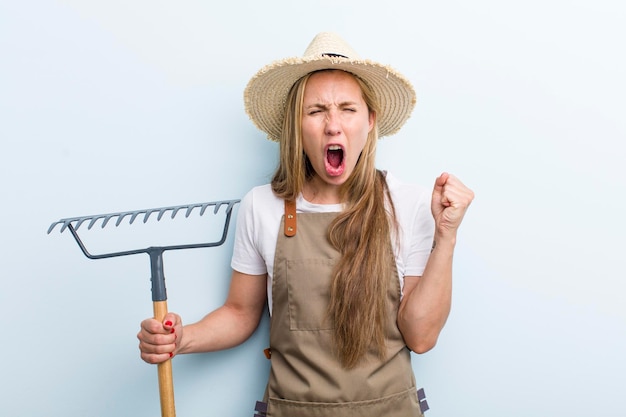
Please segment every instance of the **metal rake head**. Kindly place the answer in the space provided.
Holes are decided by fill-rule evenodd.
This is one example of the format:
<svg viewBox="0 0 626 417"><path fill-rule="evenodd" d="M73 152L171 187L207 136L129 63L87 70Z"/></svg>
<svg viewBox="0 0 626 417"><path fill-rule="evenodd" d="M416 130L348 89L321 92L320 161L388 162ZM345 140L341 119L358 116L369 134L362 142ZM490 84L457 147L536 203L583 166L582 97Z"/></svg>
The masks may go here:
<svg viewBox="0 0 626 417"><path fill-rule="evenodd" d="M140 253L148 253L155 250L162 252L166 250L219 246L225 241L233 209L240 200L224 200L210 202L189 204L111 213L65 218L51 224L46 233L50 234L59 224L61 234L66 229L70 231L83 252L89 259L96 259ZM185 217L189 217L196 210L201 217L209 208L213 208L213 214L217 214L224 205L225 220L221 238L217 241L204 243L181 245L172 245L160 247L153 247L119 252L107 253L96 255L89 253L76 231L86 222L88 231L99 223L101 228L105 228L109 224L114 224L117 228L126 218L131 225L140 217L145 224L153 216L158 222L169 212L171 220L175 218L179 212L184 212Z"/></svg>
<svg viewBox="0 0 626 417"><path fill-rule="evenodd" d="M213 214L217 214L222 205L227 205L226 212L230 213L233 207L240 200L227 200L220 201L201 203L155 208L120 212L77 217L65 218L52 223L47 232L49 235L57 225L61 225L60 233L64 232L71 224L75 230L78 230L83 223L88 222L88 229L90 229L101 219L101 228L105 228L111 219L116 218L115 227L119 226L125 218L129 217L129 224L133 224L138 216L143 215L143 223L147 222L152 214L157 213L157 221L160 221L166 212L171 212L171 217L173 220L181 210L185 210L185 217L189 217L193 210L199 208L199 215L202 216L209 207L214 206Z"/></svg>

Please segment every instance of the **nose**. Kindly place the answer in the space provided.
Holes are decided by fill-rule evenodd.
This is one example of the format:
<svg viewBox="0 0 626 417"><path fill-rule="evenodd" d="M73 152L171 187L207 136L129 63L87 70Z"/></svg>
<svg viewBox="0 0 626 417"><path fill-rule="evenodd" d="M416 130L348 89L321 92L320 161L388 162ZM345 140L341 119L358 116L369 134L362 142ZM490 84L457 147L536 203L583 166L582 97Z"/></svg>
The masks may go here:
<svg viewBox="0 0 626 417"><path fill-rule="evenodd" d="M341 128L341 124L338 115L336 111L327 111L326 115L325 134L329 136L335 136L341 133L342 129Z"/></svg>

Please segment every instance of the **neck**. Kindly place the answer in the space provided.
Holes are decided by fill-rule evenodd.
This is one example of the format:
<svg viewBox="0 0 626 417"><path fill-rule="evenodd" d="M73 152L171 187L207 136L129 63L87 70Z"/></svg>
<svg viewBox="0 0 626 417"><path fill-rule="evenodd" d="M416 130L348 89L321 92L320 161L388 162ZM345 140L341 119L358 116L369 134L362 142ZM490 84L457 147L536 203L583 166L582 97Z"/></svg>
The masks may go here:
<svg viewBox="0 0 626 417"><path fill-rule="evenodd" d="M340 192L339 194L340 188L338 185L331 185L323 181L318 176L314 176L304 184L303 192L302 192L304 199L311 203L318 204L337 204L341 203Z"/></svg>

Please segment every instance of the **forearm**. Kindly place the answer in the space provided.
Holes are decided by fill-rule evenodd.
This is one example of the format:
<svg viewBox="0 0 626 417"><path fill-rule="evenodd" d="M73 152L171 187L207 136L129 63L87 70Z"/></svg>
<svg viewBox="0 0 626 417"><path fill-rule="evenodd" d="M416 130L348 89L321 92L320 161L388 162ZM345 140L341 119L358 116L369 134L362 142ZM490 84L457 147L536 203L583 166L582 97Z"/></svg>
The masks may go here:
<svg viewBox="0 0 626 417"><path fill-rule="evenodd" d="M207 352L231 348L244 342L256 329L263 313L266 302L266 289L267 275L248 275L237 271L233 271L228 297L223 306L212 312L196 323L184 326L180 335L181 339L177 344L177 353L192 353Z"/></svg>
<svg viewBox="0 0 626 417"><path fill-rule="evenodd" d="M216 351L234 347L242 343L250 337L257 327L260 320L260 314L251 314L248 312L242 312L235 308L228 305L225 305L210 313L198 322L184 326L183 335L179 345L178 353L196 353Z"/></svg>
<svg viewBox="0 0 626 417"><path fill-rule="evenodd" d="M430 256L423 274L413 286L405 284L405 291L398 315L398 325L409 348L418 353L423 353L433 348L446 321L450 311L451 305L452 279L452 267L453 255L456 237L435 237L436 244Z"/></svg>

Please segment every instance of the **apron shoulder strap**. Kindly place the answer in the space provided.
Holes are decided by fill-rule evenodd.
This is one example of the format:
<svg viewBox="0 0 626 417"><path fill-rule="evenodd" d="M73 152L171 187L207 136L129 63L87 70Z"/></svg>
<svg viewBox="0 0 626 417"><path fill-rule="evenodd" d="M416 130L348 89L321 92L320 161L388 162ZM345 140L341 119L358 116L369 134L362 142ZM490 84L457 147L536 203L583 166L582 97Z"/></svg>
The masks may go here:
<svg viewBox="0 0 626 417"><path fill-rule="evenodd" d="M284 203L284 212L285 210L284 219L284 233L287 237L291 237L295 236L297 227L296 210L296 205L295 201L291 201L285 200Z"/></svg>

